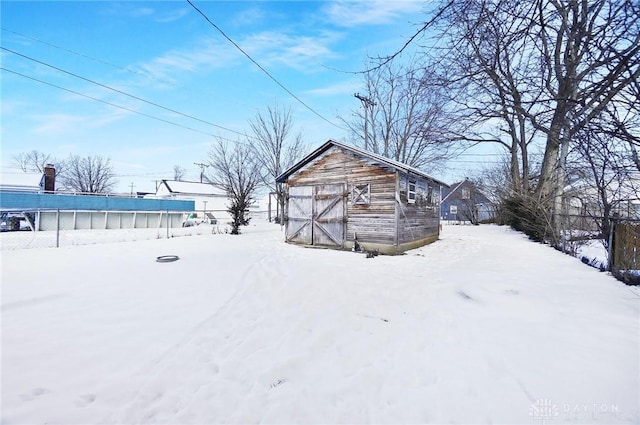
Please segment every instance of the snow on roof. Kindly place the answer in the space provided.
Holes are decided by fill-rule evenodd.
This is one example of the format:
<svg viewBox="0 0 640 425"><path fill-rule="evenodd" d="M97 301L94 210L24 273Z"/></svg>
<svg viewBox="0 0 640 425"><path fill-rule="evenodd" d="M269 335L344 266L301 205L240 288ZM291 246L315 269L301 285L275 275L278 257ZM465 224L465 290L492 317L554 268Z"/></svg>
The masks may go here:
<svg viewBox="0 0 640 425"><path fill-rule="evenodd" d="M212 184L208 183L181 181L163 180L163 182L167 187L171 193L181 193L188 194L207 195L211 196L214 195L227 196L224 190Z"/></svg>
<svg viewBox="0 0 640 425"><path fill-rule="evenodd" d="M37 190L41 189L41 185L44 175L41 173L27 173L18 172L14 173L0 173L0 189L7 190Z"/></svg>

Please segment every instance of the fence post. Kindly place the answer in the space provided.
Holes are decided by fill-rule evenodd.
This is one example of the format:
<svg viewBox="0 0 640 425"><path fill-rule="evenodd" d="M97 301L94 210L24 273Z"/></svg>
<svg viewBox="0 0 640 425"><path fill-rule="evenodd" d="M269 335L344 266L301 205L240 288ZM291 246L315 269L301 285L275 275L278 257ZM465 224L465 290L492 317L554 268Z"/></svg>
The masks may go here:
<svg viewBox="0 0 640 425"><path fill-rule="evenodd" d="M614 236L615 231L616 227L616 221L611 219L611 223L608 244L608 271L613 272L614 261L613 257L614 253L613 244L615 239Z"/></svg>
<svg viewBox="0 0 640 425"><path fill-rule="evenodd" d="M56 248L59 248L59 244L60 228L60 211L61 210L57 209L56 214Z"/></svg>

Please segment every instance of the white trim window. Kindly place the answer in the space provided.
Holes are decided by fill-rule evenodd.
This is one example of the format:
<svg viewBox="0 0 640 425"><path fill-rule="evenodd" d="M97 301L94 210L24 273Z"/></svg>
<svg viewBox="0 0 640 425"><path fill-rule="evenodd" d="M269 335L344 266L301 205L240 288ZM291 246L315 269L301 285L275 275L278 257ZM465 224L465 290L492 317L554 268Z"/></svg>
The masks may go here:
<svg viewBox="0 0 640 425"><path fill-rule="evenodd" d="M354 184L352 187L352 203L355 205L370 205L371 201L370 190L370 184Z"/></svg>
<svg viewBox="0 0 640 425"><path fill-rule="evenodd" d="M416 180L410 180L408 181L407 190L407 201L412 204L416 202Z"/></svg>

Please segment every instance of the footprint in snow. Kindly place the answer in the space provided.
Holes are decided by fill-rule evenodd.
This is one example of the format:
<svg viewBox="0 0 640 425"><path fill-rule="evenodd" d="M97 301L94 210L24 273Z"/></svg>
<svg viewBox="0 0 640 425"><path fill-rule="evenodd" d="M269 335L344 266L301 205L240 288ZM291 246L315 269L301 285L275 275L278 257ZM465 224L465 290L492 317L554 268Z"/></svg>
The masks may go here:
<svg viewBox="0 0 640 425"><path fill-rule="evenodd" d="M33 400L38 397L50 392L51 391L45 388L37 387L25 394L20 394L19 397L24 401L29 401Z"/></svg>
<svg viewBox="0 0 640 425"><path fill-rule="evenodd" d="M473 300L473 298L464 292L465 291L459 290L458 293L463 299L468 300Z"/></svg>
<svg viewBox="0 0 640 425"><path fill-rule="evenodd" d="M92 394L84 394L86 395L81 395L74 403L76 407L82 408L86 407L95 401L96 397L96 395Z"/></svg>
<svg viewBox="0 0 640 425"><path fill-rule="evenodd" d="M273 389L285 383L286 381L282 379L278 379L278 380L270 385L270 388Z"/></svg>

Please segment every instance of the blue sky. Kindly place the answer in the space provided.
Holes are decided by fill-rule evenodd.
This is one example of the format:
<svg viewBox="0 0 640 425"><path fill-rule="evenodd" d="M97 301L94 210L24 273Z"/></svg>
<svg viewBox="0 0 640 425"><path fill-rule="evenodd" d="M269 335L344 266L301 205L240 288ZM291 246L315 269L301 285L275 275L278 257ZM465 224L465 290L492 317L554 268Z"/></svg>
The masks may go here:
<svg viewBox="0 0 640 425"><path fill-rule="evenodd" d="M247 121L274 104L291 110L296 132L301 131L311 150L328 139L347 140L348 134L338 116L347 117L360 106L353 93L362 90L362 77L336 70L362 70L369 57L389 54L397 50L425 19L425 2L376 0L360 1L193 1L195 5L276 79L314 111L310 111L269 78L186 2L43 2L5 1L1 2L2 42L2 67L14 72L2 71L2 171L16 171L11 156L34 149L57 157L97 155L110 159L119 182L117 191L145 191L155 190L154 180L173 177L174 164L187 169L187 180L198 180L200 169L193 163L205 161L215 135L235 141L242 137L221 127L240 133L249 133ZM157 107L39 63L33 59L192 117L196 120ZM122 109L32 80L36 79L128 109Z"/></svg>

